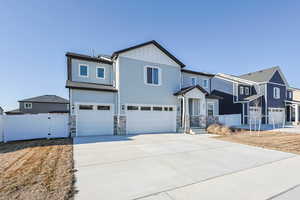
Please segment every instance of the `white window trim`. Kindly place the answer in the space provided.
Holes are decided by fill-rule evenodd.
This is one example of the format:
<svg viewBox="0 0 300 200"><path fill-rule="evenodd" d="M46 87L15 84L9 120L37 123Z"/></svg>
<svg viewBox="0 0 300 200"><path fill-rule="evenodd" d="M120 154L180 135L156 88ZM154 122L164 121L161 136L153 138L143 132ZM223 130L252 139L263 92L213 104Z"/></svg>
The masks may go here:
<svg viewBox="0 0 300 200"><path fill-rule="evenodd" d="M105 72L106 72L104 67L96 67L96 78L99 79L103 79L101 80L105 79ZM98 77L98 69L103 69L104 72L103 73L104 77L102 78L103 77Z"/></svg>
<svg viewBox="0 0 300 200"><path fill-rule="evenodd" d="M245 95L249 95L250 93L249 87L244 87L245 91Z"/></svg>
<svg viewBox="0 0 300 200"><path fill-rule="evenodd" d="M241 86L239 88L240 95L244 95L244 88L245 87Z"/></svg>
<svg viewBox="0 0 300 200"><path fill-rule="evenodd" d="M24 102L24 109L32 109L32 103ZM25 106L27 105L31 105L29 107Z"/></svg>
<svg viewBox="0 0 300 200"><path fill-rule="evenodd" d="M288 91L288 95L289 99L292 99L292 91Z"/></svg>
<svg viewBox="0 0 300 200"><path fill-rule="evenodd" d="M144 81L145 85L154 86L161 86L162 84L161 68L157 66L153 66L148 65L144 66ZM148 66L150 68L154 68L158 69L158 84L155 84L147 83L147 70Z"/></svg>
<svg viewBox="0 0 300 200"><path fill-rule="evenodd" d="M193 86L196 86L197 84L197 78L195 77L191 77L191 82ZM193 80L195 80L195 84L193 84Z"/></svg>
<svg viewBox="0 0 300 200"><path fill-rule="evenodd" d="M86 64L79 64L78 67L78 73L79 77L81 77L88 78L89 76L89 66ZM80 71L81 73L80 67L82 66L86 66L87 68L87 76L83 75L81 75Z"/></svg>
<svg viewBox="0 0 300 200"><path fill-rule="evenodd" d="M276 99L280 99L280 88L276 87L274 87L273 90L273 98ZM276 91L277 89L278 93L274 91ZM276 94L278 95L275 95Z"/></svg>
<svg viewBox="0 0 300 200"><path fill-rule="evenodd" d="M205 88L209 88L209 79L203 79L203 87ZM206 80L207 84L205 87L204 83Z"/></svg>

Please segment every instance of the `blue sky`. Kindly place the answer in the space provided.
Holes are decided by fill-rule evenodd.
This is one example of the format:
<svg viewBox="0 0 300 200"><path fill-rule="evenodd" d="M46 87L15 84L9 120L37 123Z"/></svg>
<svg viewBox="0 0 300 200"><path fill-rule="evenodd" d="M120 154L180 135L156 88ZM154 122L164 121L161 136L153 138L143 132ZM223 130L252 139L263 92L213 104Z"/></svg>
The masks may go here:
<svg viewBox="0 0 300 200"><path fill-rule="evenodd" d="M300 1L292 0L240 0L174 1L147 0L125 1L57 1L31 1L7 0L0 3L0 55L1 59L0 70L0 105L6 110L17 108L17 100L45 94L55 94L68 98L68 92L65 88L66 74L66 64L65 51L71 51L80 53L91 54L91 48L97 53L110 54L114 51L153 39L159 42L189 67L195 70L215 73L222 72L236 75L269 67L279 65L285 74L291 86L300 87L300 45L299 41L300 33Z"/></svg>

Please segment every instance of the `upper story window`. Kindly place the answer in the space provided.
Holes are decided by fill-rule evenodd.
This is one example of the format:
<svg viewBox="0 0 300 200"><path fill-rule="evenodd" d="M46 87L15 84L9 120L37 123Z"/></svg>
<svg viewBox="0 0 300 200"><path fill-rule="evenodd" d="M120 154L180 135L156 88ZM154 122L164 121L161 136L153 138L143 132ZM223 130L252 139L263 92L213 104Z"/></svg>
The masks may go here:
<svg viewBox="0 0 300 200"><path fill-rule="evenodd" d="M196 86L197 82L197 79L194 77L192 77L191 80L193 86Z"/></svg>
<svg viewBox="0 0 300 200"><path fill-rule="evenodd" d="M205 79L203 81L203 86L204 88L208 88L208 81L209 80Z"/></svg>
<svg viewBox="0 0 300 200"><path fill-rule="evenodd" d="M240 95L243 95L244 93L244 87L242 85L240 88Z"/></svg>
<svg viewBox="0 0 300 200"><path fill-rule="evenodd" d="M24 103L24 109L32 109L32 103Z"/></svg>
<svg viewBox="0 0 300 200"><path fill-rule="evenodd" d="M145 83L149 85L161 85L161 78L160 74L161 72L160 68L156 67L146 66L145 69Z"/></svg>
<svg viewBox="0 0 300 200"><path fill-rule="evenodd" d="M89 72L88 65L80 64L79 67L79 76L82 77L88 77L89 76Z"/></svg>
<svg viewBox="0 0 300 200"><path fill-rule="evenodd" d="M276 99L280 99L280 88L276 87L274 87L273 90L273 98Z"/></svg>
<svg viewBox="0 0 300 200"><path fill-rule="evenodd" d="M245 87L245 95L249 95L250 92L248 87Z"/></svg>
<svg viewBox="0 0 300 200"><path fill-rule="evenodd" d="M101 67L97 67L96 70L96 77L100 79L105 79L105 68Z"/></svg>

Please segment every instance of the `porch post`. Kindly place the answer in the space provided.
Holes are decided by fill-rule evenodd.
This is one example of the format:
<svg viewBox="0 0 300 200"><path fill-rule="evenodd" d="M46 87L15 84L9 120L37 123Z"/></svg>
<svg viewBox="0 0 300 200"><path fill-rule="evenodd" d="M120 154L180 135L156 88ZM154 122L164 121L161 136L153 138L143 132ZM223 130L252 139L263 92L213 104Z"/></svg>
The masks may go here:
<svg viewBox="0 0 300 200"><path fill-rule="evenodd" d="M185 132L189 132L190 127L190 123L189 108L189 98L187 97L185 97L185 107L186 105L185 110Z"/></svg>
<svg viewBox="0 0 300 200"><path fill-rule="evenodd" d="M186 97L182 96L182 126L184 134L185 132L185 126L186 128L185 123L185 111L186 113L185 106L185 98Z"/></svg>
<svg viewBox="0 0 300 200"><path fill-rule="evenodd" d="M299 108L298 104L295 104L295 121L296 125L298 125L299 119L299 114L298 110Z"/></svg>

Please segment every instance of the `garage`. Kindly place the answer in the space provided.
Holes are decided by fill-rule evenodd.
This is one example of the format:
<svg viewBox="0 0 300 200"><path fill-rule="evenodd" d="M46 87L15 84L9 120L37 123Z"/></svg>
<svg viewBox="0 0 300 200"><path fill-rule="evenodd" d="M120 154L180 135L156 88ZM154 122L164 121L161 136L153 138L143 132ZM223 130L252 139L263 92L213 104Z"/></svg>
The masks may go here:
<svg viewBox="0 0 300 200"><path fill-rule="evenodd" d="M259 122L262 118L262 111L261 107L252 107L252 106L249 108L251 121L252 125L254 123L259 123Z"/></svg>
<svg viewBox="0 0 300 200"><path fill-rule="evenodd" d="M268 113L269 117L269 124L284 124L285 118L285 112L284 108L269 108L268 111L269 109Z"/></svg>
<svg viewBox="0 0 300 200"><path fill-rule="evenodd" d="M113 105L109 104L77 104L76 109L76 122L77 136L84 136L105 135L113 135Z"/></svg>
<svg viewBox="0 0 300 200"><path fill-rule="evenodd" d="M127 127L127 134L154 133L159 133L176 132L176 107L173 105L163 105L165 106L157 105L126 105Z"/></svg>

